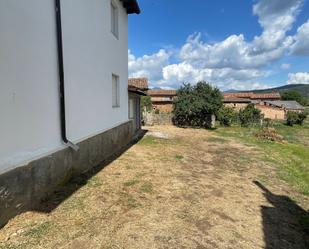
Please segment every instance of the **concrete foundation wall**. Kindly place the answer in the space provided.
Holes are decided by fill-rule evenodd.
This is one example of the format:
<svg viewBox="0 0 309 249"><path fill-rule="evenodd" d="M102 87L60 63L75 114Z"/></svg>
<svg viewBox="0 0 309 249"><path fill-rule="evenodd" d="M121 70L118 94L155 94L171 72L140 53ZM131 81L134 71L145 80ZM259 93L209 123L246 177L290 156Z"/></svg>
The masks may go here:
<svg viewBox="0 0 309 249"><path fill-rule="evenodd" d="M0 227L4 225L9 219L22 212L28 210L34 210L39 201L58 187L64 184L73 176L78 175L89 170L114 154L130 143L134 135L132 120L119 126L85 140L77 144L80 148L78 153L68 148L59 151L31 162L26 165L15 169L4 174L0 175Z"/></svg>

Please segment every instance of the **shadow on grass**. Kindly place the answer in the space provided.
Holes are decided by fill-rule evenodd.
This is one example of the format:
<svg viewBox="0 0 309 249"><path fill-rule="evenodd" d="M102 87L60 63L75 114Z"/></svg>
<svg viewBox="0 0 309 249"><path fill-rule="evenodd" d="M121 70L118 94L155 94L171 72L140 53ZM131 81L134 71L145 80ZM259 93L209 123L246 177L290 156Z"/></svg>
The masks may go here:
<svg viewBox="0 0 309 249"><path fill-rule="evenodd" d="M139 142L145 135L149 131L145 130L141 130L141 131L137 133L130 143L121 149L117 151L111 156L107 159L91 169L85 173L75 176L71 176L66 179L63 184L55 188L53 186L52 192L43 199L41 198L33 199L31 203L25 195L23 199L16 201L13 196L10 200L13 203L11 207L9 206L6 207L0 206L0 227L0 231L7 223L7 222L16 216L29 211L48 213L52 212L55 209L63 202L72 195L78 190L85 185L88 184L90 179L107 166L119 157L135 144ZM0 205L2 204L1 199L2 198L6 197L6 192L3 192L3 187L1 190L2 184L4 187L4 183L0 181L0 201ZM23 196L22 193L28 194L27 190L23 192L23 186L17 186L18 195L19 194ZM27 178L28 168L20 174L22 178L24 173ZM8 172L9 176L13 175L12 179L14 180L14 172ZM1 209L7 211L1 214ZM32 168L29 169L30 173L32 173ZM98 184L95 182L90 182L92 184Z"/></svg>
<svg viewBox="0 0 309 249"><path fill-rule="evenodd" d="M189 129L202 130L215 131L219 128L215 127L210 127L194 126L190 126L180 125L172 124L176 127L184 129Z"/></svg>
<svg viewBox="0 0 309 249"><path fill-rule="evenodd" d="M287 196L276 195L271 192L263 185L257 181L253 181L263 192L263 194L272 207L266 206L261 206L261 211L263 222L264 237L265 245L265 249L275 249L279 248L290 249L305 249L309 248L309 213L303 209Z"/></svg>
<svg viewBox="0 0 309 249"><path fill-rule="evenodd" d="M52 194L48 196L44 199L35 207L33 211L47 213L52 212L56 208L64 201L68 198L78 190L89 182L89 180L103 169L114 161L118 158L134 145L140 141L144 137L148 130L141 130L132 142L95 167L85 173L78 176L73 177L64 185L57 188Z"/></svg>

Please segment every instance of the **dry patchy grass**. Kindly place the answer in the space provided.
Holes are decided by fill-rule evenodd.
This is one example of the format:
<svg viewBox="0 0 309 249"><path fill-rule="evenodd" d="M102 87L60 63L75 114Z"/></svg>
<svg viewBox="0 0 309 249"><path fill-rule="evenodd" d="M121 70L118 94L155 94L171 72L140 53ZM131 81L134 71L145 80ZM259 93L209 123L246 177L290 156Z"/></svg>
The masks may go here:
<svg viewBox="0 0 309 249"><path fill-rule="evenodd" d="M28 212L17 217L0 231L0 248L26 248L100 248L105 249L170 248L174 249L189 248L197 249L216 248L306 248L306 235L302 225L307 222L305 215L309 206L308 197L297 192L285 182L277 178L277 169L275 161L265 159L265 152L257 146L231 138L220 132L197 129L182 129L169 126L150 127L151 133L121 156L83 184L72 182L80 185L76 191L49 213ZM288 197L298 200L297 204ZM163 133L157 138L157 133Z"/></svg>

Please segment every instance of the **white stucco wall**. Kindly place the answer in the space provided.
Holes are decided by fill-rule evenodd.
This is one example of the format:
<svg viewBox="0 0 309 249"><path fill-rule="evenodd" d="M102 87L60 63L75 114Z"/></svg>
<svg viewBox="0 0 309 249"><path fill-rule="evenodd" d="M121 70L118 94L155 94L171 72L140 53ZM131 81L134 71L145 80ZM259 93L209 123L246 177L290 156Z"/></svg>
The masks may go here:
<svg viewBox="0 0 309 249"><path fill-rule="evenodd" d="M63 147L60 134L59 93L55 20L54 5L54 0L0 0L0 7L0 153L0 173L20 165L24 162L59 149ZM113 127L128 120L128 104L127 81L128 76L127 15L119 0L115 1L119 7L119 39L115 38L110 30L110 0L64 0L62 6L66 103L68 138L74 142L79 141ZM120 79L120 108L112 108L112 73L119 75Z"/></svg>

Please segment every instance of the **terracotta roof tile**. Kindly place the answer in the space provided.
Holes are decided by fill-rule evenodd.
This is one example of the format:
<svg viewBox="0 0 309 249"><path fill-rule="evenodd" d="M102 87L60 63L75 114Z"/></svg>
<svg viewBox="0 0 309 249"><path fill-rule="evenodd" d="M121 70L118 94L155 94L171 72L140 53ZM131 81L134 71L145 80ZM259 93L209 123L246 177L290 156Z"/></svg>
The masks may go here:
<svg viewBox="0 0 309 249"><path fill-rule="evenodd" d="M177 90L148 90L148 95L153 96L176 96L177 94Z"/></svg>
<svg viewBox="0 0 309 249"><path fill-rule="evenodd" d="M148 79L146 78L129 78L128 83L129 86L138 88L142 90L148 90Z"/></svg>
<svg viewBox="0 0 309 249"><path fill-rule="evenodd" d="M251 96L255 93L249 92L245 93L226 93L225 92L224 97L239 98L251 98Z"/></svg>
<svg viewBox="0 0 309 249"><path fill-rule="evenodd" d="M252 101L248 98L242 98L232 97L228 97L224 96L224 98L223 102L226 103L249 103Z"/></svg>
<svg viewBox="0 0 309 249"><path fill-rule="evenodd" d="M259 99L280 99L281 97L279 93L277 92L272 93L268 93L256 94L252 92L248 92L246 93L228 93L224 94L224 97L227 98L242 98Z"/></svg>
<svg viewBox="0 0 309 249"><path fill-rule="evenodd" d="M281 97L279 93L266 93L264 94L253 94L251 97L251 99L281 99Z"/></svg>

